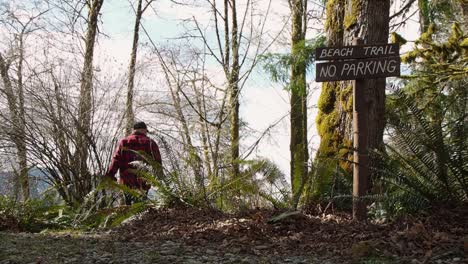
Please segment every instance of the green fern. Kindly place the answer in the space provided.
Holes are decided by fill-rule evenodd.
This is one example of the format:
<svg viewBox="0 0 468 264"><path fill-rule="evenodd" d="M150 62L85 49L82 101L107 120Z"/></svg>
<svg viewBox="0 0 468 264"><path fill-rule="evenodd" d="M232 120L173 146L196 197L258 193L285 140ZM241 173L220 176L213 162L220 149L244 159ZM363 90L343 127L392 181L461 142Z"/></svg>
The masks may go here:
<svg viewBox="0 0 468 264"><path fill-rule="evenodd" d="M466 171L468 160L467 151L460 151L460 145L466 144L466 138L453 140L453 134L444 132L439 123L430 119L430 114L417 107L413 96L398 92L392 100L398 100L409 119L407 124L390 122L392 132L390 140L386 147L386 152L378 153L384 162L382 168L379 167L380 181L385 183L390 187L386 195L389 201L402 204L408 208L426 207L431 205L444 204L458 204L468 202L468 189L466 184L468 180L468 175ZM466 131L464 122L450 124L454 130Z"/></svg>

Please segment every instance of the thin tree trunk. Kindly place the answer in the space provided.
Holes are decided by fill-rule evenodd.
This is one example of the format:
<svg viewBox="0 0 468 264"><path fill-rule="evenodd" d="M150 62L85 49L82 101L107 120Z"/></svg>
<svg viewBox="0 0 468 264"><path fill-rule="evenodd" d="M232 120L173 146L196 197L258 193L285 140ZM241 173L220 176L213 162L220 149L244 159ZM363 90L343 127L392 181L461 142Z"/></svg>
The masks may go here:
<svg viewBox="0 0 468 264"><path fill-rule="evenodd" d="M290 166L291 180L293 199L293 207L296 208L306 180L308 168L307 166L308 158L307 133L307 91L305 75L306 73L306 66L305 61L294 61L291 67L291 99L290 103L291 111L290 117L291 127L290 150L291 157ZM305 39L305 29L306 25L303 25L306 6L304 0L294 0L291 5L292 21L292 34L291 38L292 54L293 58L297 58L301 51L301 47Z"/></svg>
<svg viewBox="0 0 468 264"><path fill-rule="evenodd" d="M3 92L6 96L8 108L9 110L11 123L6 125L10 127L8 134L11 138L16 148L17 154L18 159L19 157L21 143L19 141L18 132L15 126L21 122L19 115L18 107L16 98L11 81L8 71L9 71L10 63L4 59L2 54L0 54L0 74L2 79L3 85ZM19 174L15 181L15 195L19 196L18 195L21 184L21 179Z"/></svg>
<svg viewBox="0 0 468 264"><path fill-rule="evenodd" d="M237 178L240 172L239 165L239 88L238 84L239 78L239 50L237 16L236 4L236 0L232 0L231 4L232 20L231 42L232 58L232 67L229 78L230 104L230 124L231 146L231 169L232 177Z"/></svg>
<svg viewBox="0 0 468 264"><path fill-rule="evenodd" d="M207 124L204 119L200 115L199 121L201 137L202 141L204 162L204 166L206 170L206 174L210 177L212 176L211 159L209 153L210 146L209 145L209 140L208 136L209 132L207 128ZM197 109L199 113L206 113L206 110L204 96L204 91L203 87L206 84L202 83L202 91L200 92L197 88L193 79L192 83L192 87L195 93L196 99L196 103ZM202 164L199 166L203 168Z"/></svg>
<svg viewBox="0 0 468 264"><path fill-rule="evenodd" d="M193 170L196 182L198 188L202 189L204 188L204 184L201 172L201 160L198 154L196 149L193 145L192 140L190 134L189 127L185 116L182 110L180 97L179 92L180 88L177 83L177 88L173 89L173 86L169 82L168 76L166 75L167 80L170 88L172 97L174 104L175 109L179 120L182 125L182 132L181 132L184 144L184 148L187 153L188 151L189 157L189 164Z"/></svg>
<svg viewBox="0 0 468 264"><path fill-rule="evenodd" d="M224 123L225 115L224 111L220 111L218 121L219 125L216 129L215 139L214 146L214 150L212 151L213 165L213 175L212 179L216 182L218 183L219 174L220 166L219 168L220 152L221 135L222 131L222 124ZM224 109L227 102L227 97L228 93L225 93L222 102L220 109Z"/></svg>
<svg viewBox="0 0 468 264"><path fill-rule="evenodd" d="M79 178L75 182L80 197L83 197L92 189L90 176L87 164L88 155L89 155L88 149L90 144L89 139L91 131L92 110L93 104L92 96L93 88L93 65L94 47L98 24L98 17L104 0L93 0L90 5L85 43L85 50L83 70L81 78L80 97L78 118L77 145L77 157L76 161L80 173Z"/></svg>
<svg viewBox="0 0 468 264"><path fill-rule="evenodd" d="M431 21L430 15L429 12L429 0L418 0L419 16L420 29L421 33L426 32L428 28Z"/></svg>
<svg viewBox="0 0 468 264"><path fill-rule="evenodd" d="M128 85L127 94L126 109L125 113L126 119L125 134L128 135L132 132L132 130L135 119L133 108L134 84L135 75L136 69L136 61L138 46L139 34L140 22L143 14L142 7L142 0L138 0L138 5L136 11L136 16L134 28L133 42L131 55L130 59L129 72Z"/></svg>
<svg viewBox="0 0 468 264"><path fill-rule="evenodd" d="M23 35L23 31L19 37L19 57L17 73L18 104L18 118L20 122L14 125L17 133L18 140L17 144L18 154L17 152L19 167L19 176L21 184L22 193L24 202L30 198L30 192L28 171L27 164L27 154L25 138L26 138L25 125L25 116L24 99L23 76L24 48Z"/></svg>
<svg viewBox="0 0 468 264"><path fill-rule="evenodd" d="M210 146L209 145L209 137L208 139L209 132L207 128L207 122L200 116L199 122L201 134L203 150L205 169L206 167L208 177L212 177L211 161L209 153ZM198 110L199 113L206 113L206 109L204 101L204 92L203 88L204 86L204 82L202 85L202 91L200 92L197 88L194 81L193 80L192 86L196 96L196 103Z"/></svg>
<svg viewBox="0 0 468 264"><path fill-rule="evenodd" d="M59 151L59 160L60 164L58 168L62 175L63 180L65 187L71 183L71 175L72 171L69 167L71 163L71 157L68 146L66 138L65 130L66 122L62 112L65 108L63 100L63 96L60 85L58 81L52 73L52 77L54 84L54 92L56 107L57 114L55 120L56 121L53 125L54 131L54 135L56 135L56 143L58 147ZM67 192L67 197L71 196ZM65 190L62 192L65 193Z"/></svg>

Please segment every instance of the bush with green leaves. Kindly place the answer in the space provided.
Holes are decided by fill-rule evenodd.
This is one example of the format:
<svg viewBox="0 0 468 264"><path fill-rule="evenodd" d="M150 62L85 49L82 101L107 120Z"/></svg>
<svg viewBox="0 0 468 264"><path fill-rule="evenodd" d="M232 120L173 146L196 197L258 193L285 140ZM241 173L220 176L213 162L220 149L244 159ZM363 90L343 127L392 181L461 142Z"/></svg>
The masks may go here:
<svg viewBox="0 0 468 264"><path fill-rule="evenodd" d="M72 218L70 215L71 209L65 206L57 204L49 197L45 197L40 199L31 199L24 202L20 202L6 196L0 196L0 230L38 232L47 229L54 229L67 228L71 226Z"/></svg>

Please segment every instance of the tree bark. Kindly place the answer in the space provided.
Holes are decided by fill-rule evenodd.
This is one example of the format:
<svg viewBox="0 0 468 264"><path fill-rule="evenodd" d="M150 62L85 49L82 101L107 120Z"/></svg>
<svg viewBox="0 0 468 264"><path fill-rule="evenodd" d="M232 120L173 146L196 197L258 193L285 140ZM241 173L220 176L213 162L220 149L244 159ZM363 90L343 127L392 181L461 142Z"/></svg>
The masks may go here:
<svg viewBox="0 0 468 264"><path fill-rule="evenodd" d="M213 175L213 171L211 167L210 148L210 142L209 137L210 133L208 129L208 125L206 121L200 116L199 120L200 130L203 148L204 164L208 176L210 179ZM193 80L192 86L196 96L196 103L199 113L206 113L206 106L204 96L204 82L202 85L202 91L198 90Z"/></svg>
<svg viewBox="0 0 468 264"><path fill-rule="evenodd" d="M418 0L419 16L420 29L421 33L426 32L431 22L431 20L429 12L429 0Z"/></svg>
<svg viewBox="0 0 468 264"><path fill-rule="evenodd" d="M24 29L19 38L19 57L17 73L17 79L18 107L18 115L19 123L15 123L14 126L15 127L18 139L17 140L17 152L19 167L19 179L20 179L23 198L23 202L30 198L30 192L28 171L27 164L27 152L25 138L26 138L25 123L26 122L25 117L24 94L23 79L24 48Z"/></svg>
<svg viewBox="0 0 468 264"><path fill-rule="evenodd" d="M355 40L359 38L363 40L365 44L369 44L388 43L389 29L389 20L390 0L347 0L347 8L345 16L345 44L352 44ZM386 81L384 77L380 79L372 79L362 80L361 85L364 89L365 103L367 106L367 128L368 136L367 140L368 146L368 150L374 149L383 150L383 134L386 120L385 115L385 91ZM368 182L363 184L367 187L367 193L370 192L372 179L376 177L376 170L372 170ZM376 159L369 159L369 168L379 168L379 161ZM365 212L360 211L353 216L359 219L365 218ZM364 191L363 195L367 194Z"/></svg>
<svg viewBox="0 0 468 264"><path fill-rule="evenodd" d="M16 154L19 167L19 171L15 186L21 187L21 193L24 201L29 198L29 189L27 169L26 148L24 136L24 95L16 95L12 84L10 75L9 74L10 62L6 61L2 54L0 54L0 74L3 84L3 92L6 96L11 122L8 126L10 127L8 133L16 147ZM20 60L24 57L20 54ZM18 72L19 76L21 71L19 68ZM22 83L21 78L17 81ZM22 103L23 109L20 110ZM17 97L20 102L17 102Z"/></svg>
<svg viewBox="0 0 468 264"><path fill-rule="evenodd" d="M134 32L133 39L132 50L130 58L129 71L128 85L127 94L126 109L125 113L126 119L125 134L128 135L132 132L132 130L135 119L134 110L133 112L134 83L136 68L136 60L138 48L139 34L140 23L143 13L142 8L142 4L143 0L138 0L138 3L136 11L136 17L134 27Z"/></svg>
<svg viewBox="0 0 468 264"><path fill-rule="evenodd" d="M204 190L204 181L201 170L202 166L200 157L197 150L194 146L190 134L189 125L185 116L183 112L181 104L180 91L181 88L179 83L172 84L167 73L166 74L166 79L171 92L172 99L173 101L177 116L182 126L181 136L184 144L184 151L187 152L189 159L188 164L192 168L197 186L200 190Z"/></svg>
<svg viewBox="0 0 468 264"><path fill-rule="evenodd" d="M293 60L293 64L291 67L291 74L290 87L291 92L290 105L291 109L290 120L291 129L290 148L290 156L291 154L290 167L292 194L293 198L292 203L293 208L297 207L302 190L306 181L308 167L307 124L307 91L305 75L306 75L306 65L305 61L299 60ZM290 3L292 18L292 25L291 46L293 58L298 58L305 41L305 30L304 17L306 14L306 1L300 0L295 0Z"/></svg>
<svg viewBox="0 0 468 264"><path fill-rule="evenodd" d="M77 189L80 193L79 197L83 197L92 189L90 175L87 165L87 161L89 153L89 139L91 131L92 112L93 104L92 94L93 90L93 67L94 47L97 31L99 13L104 1L105 0L93 0L90 4L89 8L87 29L85 41L85 46L84 63L81 78L80 96L77 133L77 155L76 160L80 173L79 178L75 183L78 187Z"/></svg>
<svg viewBox="0 0 468 264"><path fill-rule="evenodd" d="M239 88L238 84L239 78L239 49L238 30L237 19L236 0L232 0L231 4L232 24L231 39L232 61L231 71L228 80L229 84L230 100L229 102L230 106L230 124L231 146L231 172L233 178L237 178L240 172L239 165Z"/></svg>
<svg viewBox="0 0 468 264"><path fill-rule="evenodd" d="M334 170L338 162L342 168L351 174L352 166L350 162L352 158L352 88L350 82L327 82L322 84L322 89L318 104L319 111L316 122L321 141L317 154L317 167L326 168L329 170ZM326 8L326 17L325 27L327 35L327 46L342 46L344 41L344 30L345 0L338 0L336 1L328 1ZM325 175L318 175L319 179L316 179L320 182L326 181L332 179L324 179Z"/></svg>

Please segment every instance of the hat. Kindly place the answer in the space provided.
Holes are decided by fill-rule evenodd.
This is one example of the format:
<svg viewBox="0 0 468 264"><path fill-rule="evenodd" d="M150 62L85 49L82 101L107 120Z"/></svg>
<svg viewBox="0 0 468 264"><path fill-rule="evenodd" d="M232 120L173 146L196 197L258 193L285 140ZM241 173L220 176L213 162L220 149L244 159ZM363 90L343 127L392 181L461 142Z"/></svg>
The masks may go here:
<svg viewBox="0 0 468 264"><path fill-rule="evenodd" d="M140 121L141 122L137 122L133 125L133 129L146 129L147 131L147 126L144 122Z"/></svg>

